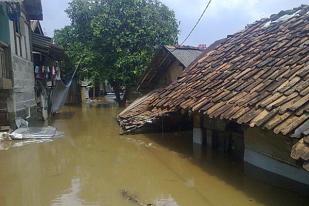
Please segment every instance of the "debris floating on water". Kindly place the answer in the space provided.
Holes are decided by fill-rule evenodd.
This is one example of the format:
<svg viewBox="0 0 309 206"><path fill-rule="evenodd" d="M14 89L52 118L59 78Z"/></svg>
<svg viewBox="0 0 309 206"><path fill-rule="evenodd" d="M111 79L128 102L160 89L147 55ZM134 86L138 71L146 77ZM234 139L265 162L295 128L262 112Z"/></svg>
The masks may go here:
<svg viewBox="0 0 309 206"><path fill-rule="evenodd" d="M53 139L63 136L63 133L58 131L53 127L49 126L47 127L21 127L15 130L14 132L10 133L4 132L0 133L0 150L7 150L11 148L23 146L30 144L37 143L44 143L48 142L53 141Z"/></svg>
<svg viewBox="0 0 309 206"><path fill-rule="evenodd" d="M127 191L125 190L121 190L121 194L123 198L128 200L133 203L139 206L155 206L152 204L146 204L139 200L136 195L131 194Z"/></svg>
<svg viewBox="0 0 309 206"><path fill-rule="evenodd" d="M123 198L128 200L138 206L178 206L178 205L175 200L171 197L167 198L161 198L156 200L154 204L150 203L144 203L143 201L139 200L137 196L128 192L127 190L121 190L121 194Z"/></svg>
<svg viewBox="0 0 309 206"><path fill-rule="evenodd" d="M58 131L57 130L56 128L49 126L47 127L22 127L17 129L9 135L12 140L16 140L33 139L50 139L64 135Z"/></svg>

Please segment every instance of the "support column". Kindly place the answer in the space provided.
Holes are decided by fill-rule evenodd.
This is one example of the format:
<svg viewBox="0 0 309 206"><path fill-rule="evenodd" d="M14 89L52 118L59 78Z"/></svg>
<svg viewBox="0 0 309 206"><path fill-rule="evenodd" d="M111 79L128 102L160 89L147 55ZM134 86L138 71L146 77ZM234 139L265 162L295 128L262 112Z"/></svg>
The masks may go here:
<svg viewBox="0 0 309 206"><path fill-rule="evenodd" d="M206 132L206 137L207 147L208 149L212 149L213 147L213 131L209 129L207 129Z"/></svg>
<svg viewBox="0 0 309 206"><path fill-rule="evenodd" d="M196 158L200 158L202 155L203 136L201 125L201 116L197 113L196 112L193 116L193 151L194 155Z"/></svg>

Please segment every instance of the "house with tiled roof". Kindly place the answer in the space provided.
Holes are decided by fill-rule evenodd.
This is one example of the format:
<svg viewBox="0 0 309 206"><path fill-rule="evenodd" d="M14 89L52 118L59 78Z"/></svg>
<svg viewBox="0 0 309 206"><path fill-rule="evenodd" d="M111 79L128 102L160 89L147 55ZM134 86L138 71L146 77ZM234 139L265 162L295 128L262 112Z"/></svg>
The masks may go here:
<svg viewBox="0 0 309 206"><path fill-rule="evenodd" d="M138 85L138 91L143 92L141 93L146 93L155 89L166 86L175 81L180 74L182 74L183 70L188 66L203 52L204 48L195 47L189 46L161 46L156 53L152 59L151 63L142 76Z"/></svg>
<svg viewBox="0 0 309 206"><path fill-rule="evenodd" d="M180 113L193 118L193 144L205 144L208 148L236 154L243 159L245 168L260 168L267 174L269 180L277 180L288 187L295 186L308 189L309 185L309 77L309 5L303 5L291 10L283 11L249 25L243 30L228 37L212 50L203 54L195 63L190 65L178 79L177 81L164 88L151 93L146 97L124 111L118 117L120 124L125 131L131 131L153 124L158 120L174 113ZM272 179L272 173L276 175Z"/></svg>

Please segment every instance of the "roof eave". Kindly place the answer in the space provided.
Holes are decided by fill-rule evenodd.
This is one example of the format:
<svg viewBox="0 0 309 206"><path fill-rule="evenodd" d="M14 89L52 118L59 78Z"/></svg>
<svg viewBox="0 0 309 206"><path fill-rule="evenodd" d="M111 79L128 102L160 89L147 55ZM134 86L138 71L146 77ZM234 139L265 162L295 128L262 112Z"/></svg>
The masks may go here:
<svg viewBox="0 0 309 206"><path fill-rule="evenodd" d="M27 18L30 20L43 20L43 18L42 5L41 0L24 0L23 4L25 9L27 13Z"/></svg>

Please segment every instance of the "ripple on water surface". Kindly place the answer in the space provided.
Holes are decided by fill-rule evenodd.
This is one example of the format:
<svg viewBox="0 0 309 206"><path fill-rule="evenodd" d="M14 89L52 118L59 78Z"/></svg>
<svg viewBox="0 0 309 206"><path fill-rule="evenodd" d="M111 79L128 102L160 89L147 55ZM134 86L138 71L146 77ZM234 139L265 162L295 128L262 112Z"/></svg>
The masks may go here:
<svg viewBox="0 0 309 206"><path fill-rule="evenodd" d="M36 144L30 143L23 146L0 151L0 206L28 205L35 206L56 205L71 206L81 205L90 206L102 205L111 206L133 206L139 204L122 195L124 190L142 204L166 205L167 201L171 206L248 206L254 206L263 205L267 206L302 205L309 205L309 199L295 193L277 188L255 180L244 175L241 163L233 161L222 155L216 154L205 154L199 159L194 158L190 133L156 134L144 134L125 136L119 135L119 128L115 118L119 110L116 106L104 107L95 106L65 107L62 114L56 117L51 125L64 132L64 137L53 141Z"/></svg>

